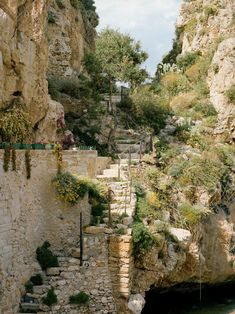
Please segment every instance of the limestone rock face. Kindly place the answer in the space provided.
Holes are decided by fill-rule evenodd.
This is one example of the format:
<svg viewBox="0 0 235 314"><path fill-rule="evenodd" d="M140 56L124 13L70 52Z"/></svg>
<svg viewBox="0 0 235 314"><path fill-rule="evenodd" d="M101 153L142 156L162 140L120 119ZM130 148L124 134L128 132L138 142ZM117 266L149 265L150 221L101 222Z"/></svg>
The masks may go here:
<svg viewBox="0 0 235 314"><path fill-rule="evenodd" d="M211 68L209 72L208 81L210 89L210 95L211 101L219 114L220 122L219 120L219 125L222 126L226 125L233 135L234 140L235 138L235 108L234 104L230 103L226 96L226 92L231 86L235 84L235 37L223 40L219 45L217 50L214 55L212 62ZM213 69L218 69L215 74Z"/></svg>
<svg viewBox="0 0 235 314"><path fill-rule="evenodd" d="M1 1L0 14L0 104L0 108L6 107L7 103L17 96L22 98L25 104L31 120L34 125L44 117L48 108L47 95L47 83L46 79L47 57L47 41L45 35L45 29L47 18L48 4L48 0L27 1L19 0L5 0Z"/></svg>
<svg viewBox="0 0 235 314"><path fill-rule="evenodd" d="M81 14L82 11L71 6L70 1L64 1L64 7L60 9L55 0L37 0L33 1L25 0L0 0L0 7L0 108L6 108L15 98L19 99L20 103L24 104L33 126L34 136L33 141L40 141L45 140L49 142L57 140L56 125L55 121L62 108L59 104L48 100L48 90L47 75L58 76L70 76L80 72L81 68L81 61L84 55L85 50L93 49L94 45L95 31L85 14Z"/></svg>
<svg viewBox="0 0 235 314"><path fill-rule="evenodd" d="M142 293L149 290L151 285L159 287L169 287L181 282L195 282L214 283L222 282L228 280L234 276L235 257L233 253L234 243L234 239L233 224L223 212L219 214L211 215L204 223L199 226L191 237L189 232L184 232L179 228L175 233L180 241L175 243L171 242L165 243L159 247L154 247L146 254L136 260L135 265L134 283L132 291L136 293ZM187 239L187 249L184 242L182 239Z"/></svg>
<svg viewBox="0 0 235 314"><path fill-rule="evenodd" d="M35 139L36 142L44 141L45 142L56 142L59 137L58 135L59 125L59 120L64 117L64 109L62 105L58 102L57 102L50 99L48 101L48 109L44 118L40 121L39 121Z"/></svg>
<svg viewBox="0 0 235 314"><path fill-rule="evenodd" d="M234 51L235 43L235 25L234 20L235 2L230 0L217 1L211 0L192 0L183 3L177 23L177 26L181 34L180 38L182 42L182 54L195 51L199 51L204 55L212 55L212 63L208 74L208 83L210 90L210 97L211 101L218 113L219 122L216 132L222 132L228 129L234 140L235 136L235 120L234 105L229 103L225 93L235 82L235 55Z"/></svg>
<svg viewBox="0 0 235 314"><path fill-rule="evenodd" d="M94 49L94 40L96 32L84 13L80 10L73 7L70 3L70 1L63 1L63 7L60 8L55 0L52 0L50 6L49 11L54 19L54 23L49 23L47 31L49 40L48 39L49 49L49 60L48 75L60 77L62 76L67 77L75 75L81 71L82 65L82 60L84 56L84 52L88 50Z"/></svg>

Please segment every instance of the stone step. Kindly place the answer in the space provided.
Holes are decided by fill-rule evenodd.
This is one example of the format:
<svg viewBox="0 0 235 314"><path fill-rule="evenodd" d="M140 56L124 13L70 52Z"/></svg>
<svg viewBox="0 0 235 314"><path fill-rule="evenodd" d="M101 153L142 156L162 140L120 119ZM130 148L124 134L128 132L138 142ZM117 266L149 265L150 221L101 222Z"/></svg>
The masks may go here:
<svg viewBox="0 0 235 314"><path fill-rule="evenodd" d="M50 285L47 285L43 284L45 285L35 286L33 288L33 292L34 290L33 294L38 295L42 295L50 289Z"/></svg>
<svg viewBox="0 0 235 314"><path fill-rule="evenodd" d="M38 310L39 312L40 306L38 303L21 303L21 310L24 311L32 311L32 313L37 313Z"/></svg>

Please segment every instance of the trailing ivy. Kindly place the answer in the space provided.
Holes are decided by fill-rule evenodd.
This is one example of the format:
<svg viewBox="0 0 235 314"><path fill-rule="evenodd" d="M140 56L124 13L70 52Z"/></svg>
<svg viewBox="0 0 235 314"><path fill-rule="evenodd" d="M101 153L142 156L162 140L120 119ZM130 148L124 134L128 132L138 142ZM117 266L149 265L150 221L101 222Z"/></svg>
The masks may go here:
<svg viewBox="0 0 235 314"><path fill-rule="evenodd" d="M26 178L29 179L31 178L31 157L30 150L26 150L25 155L25 160L26 174Z"/></svg>
<svg viewBox="0 0 235 314"><path fill-rule="evenodd" d="M16 171L16 151L13 147L12 151L11 160L12 166L12 170L15 171Z"/></svg>
<svg viewBox="0 0 235 314"><path fill-rule="evenodd" d="M57 163L57 173L60 174L62 170L63 154L63 149L61 145L59 144L55 144L53 153L55 154Z"/></svg>
<svg viewBox="0 0 235 314"><path fill-rule="evenodd" d="M6 145L4 149L4 157L3 168L6 173L9 169L9 167L11 152L10 145Z"/></svg>

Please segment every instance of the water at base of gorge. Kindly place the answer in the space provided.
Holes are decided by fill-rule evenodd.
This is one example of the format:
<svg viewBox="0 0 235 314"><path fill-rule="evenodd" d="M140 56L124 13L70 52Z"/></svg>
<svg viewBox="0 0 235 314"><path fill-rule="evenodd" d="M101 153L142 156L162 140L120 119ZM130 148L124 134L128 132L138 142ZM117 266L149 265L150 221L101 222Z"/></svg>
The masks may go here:
<svg viewBox="0 0 235 314"><path fill-rule="evenodd" d="M235 282L233 283L229 283L213 286L203 286L201 292L201 303L200 300L200 292L199 285L195 284L181 284L169 289L152 289L146 293L146 304L141 314L235 314Z"/></svg>

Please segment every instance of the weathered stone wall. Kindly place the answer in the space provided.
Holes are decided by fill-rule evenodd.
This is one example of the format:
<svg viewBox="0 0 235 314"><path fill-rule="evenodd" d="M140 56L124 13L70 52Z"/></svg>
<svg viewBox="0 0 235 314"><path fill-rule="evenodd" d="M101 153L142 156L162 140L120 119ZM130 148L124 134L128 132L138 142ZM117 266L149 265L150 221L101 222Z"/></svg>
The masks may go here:
<svg viewBox="0 0 235 314"><path fill-rule="evenodd" d="M127 305L127 301L131 294L134 265L132 236L127 235L123 236L111 235L109 238L109 265L112 282L113 288L113 292L115 300L117 304L118 313L129 313Z"/></svg>
<svg viewBox="0 0 235 314"><path fill-rule="evenodd" d="M47 239L57 252L61 251L69 253L70 248L78 245L79 239L79 214L82 209L84 216L84 224L89 224L90 220L90 207L86 197L76 206L70 207L57 200L51 181L57 170L55 157L51 151L31 151L31 162L32 166L31 175L31 179L26 179L25 163L24 158L25 151L17 151L17 172L9 170L6 174L3 170L3 151L0 149L0 214L1 218L0 223L0 296L0 313L15 313L18 306L21 292L20 289L33 272L35 261L35 249ZM63 158L63 164L64 170L68 170L79 175L87 175L94 178L98 168L105 167L105 161L98 159L96 151L64 151ZM106 158L107 164L110 159Z"/></svg>

